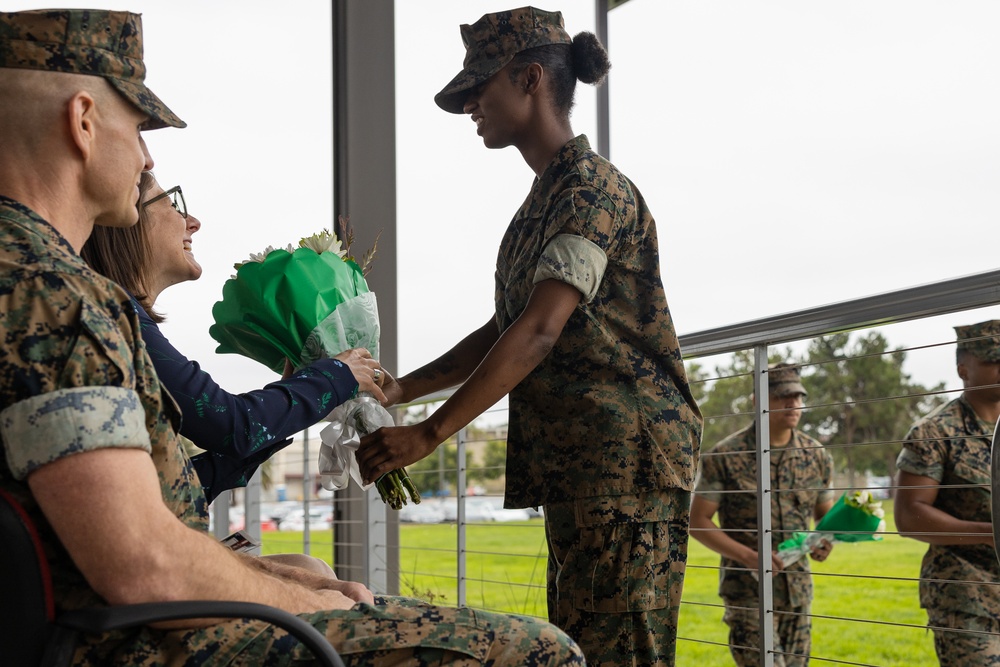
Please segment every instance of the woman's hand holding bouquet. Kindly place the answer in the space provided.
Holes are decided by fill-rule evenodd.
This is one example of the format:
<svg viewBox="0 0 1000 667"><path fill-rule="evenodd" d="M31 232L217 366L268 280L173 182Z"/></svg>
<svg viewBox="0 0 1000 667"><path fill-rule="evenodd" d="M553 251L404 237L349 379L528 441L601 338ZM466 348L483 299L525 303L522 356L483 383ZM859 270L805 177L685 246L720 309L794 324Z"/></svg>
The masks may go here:
<svg viewBox="0 0 1000 667"><path fill-rule="evenodd" d="M378 386L384 372L378 365L379 320L375 295L369 291L364 275L375 254L375 245L365 256L360 265L348 254L353 237L346 220L341 219L342 236L347 240L343 249L337 236L325 231L301 240L298 248L268 249L247 261L236 265L237 273L223 285L223 299L212 310L216 321L209 333L219 342L218 353L238 353L262 363L277 372L287 371L288 361L296 368L323 358L350 355L346 360L359 383L360 395L338 406L327 419L331 422L321 433L320 472L322 485L329 490L345 489L351 477L364 489L372 486L362 482L355 455L361 437L393 423L391 416L379 403L386 398ZM396 510L406 503L406 493L417 504L421 498L403 468L386 473L374 483L385 501ZM373 374L357 373L358 367L369 367Z"/></svg>
<svg viewBox="0 0 1000 667"><path fill-rule="evenodd" d="M369 393L379 400L383 405L389 405L380 385L381 381L376 378L376 370L384 377L386 373L381 367L379 361L372 357L369 351L364 348L353 348L337 354L333 358L340 361L349 368L358 385L357 393ZM290 360L286 360L285 366L281 379L287 379L295 373L296 369Z"/></svg>

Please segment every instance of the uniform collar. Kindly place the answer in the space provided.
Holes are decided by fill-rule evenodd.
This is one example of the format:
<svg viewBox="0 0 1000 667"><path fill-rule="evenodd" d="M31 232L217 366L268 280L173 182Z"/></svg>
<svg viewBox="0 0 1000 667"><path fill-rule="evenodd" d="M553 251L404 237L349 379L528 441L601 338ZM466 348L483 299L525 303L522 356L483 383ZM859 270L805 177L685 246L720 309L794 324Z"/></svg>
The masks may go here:
<svg viewBox="0 0 1000 667"><path fill-rule="evenodd" d="M548 194L556 188L559 181L563 179L569 168L582 156L591 151L591 147L586 136L581 134L564 144L550 162L541 175L535 178L529 197L530 203L527 213L529 217L540 215L548 205Z"/></svg>
<svg viewBox="0 0 1000 667"><path fill-rule="evenodd" d="M986 422L979 417L964 395L960 395L957 400L961 407L962 416L965 422L966 430L969 435L981 437L989 439L989 429L984 430L982 426Z"/></svg>
<svg viewBox="0 0 1000 667"><path fill-rule="evenodd" d="M0 195L0 216L12 224L19 226L27 232L40 238L45 245L56 245L75 257L79 256L67 239L55 229L52 225L33 210L20 202L4 195Z"/></svg>
<svg viewBox="0 0 1000 667"><path fill-rule="evenodd" d="M798 429L793 429L790 441L785 446L769 448L772 454L778 454L794 450L799 453L804 447L802 441L801 434ZM756 450L756 423L752 422L747 429L747 434L745 442L751 450Z"/></svg>
<svg viewBox="0 0 1000 667"><path fill-rule="evenodd" d="M586 135L581 134L575 137L565 144L557 153L538 179L539 181L544 182L557 178L565 170L565 166L574 162L583 154L592 150Z"/></svg>

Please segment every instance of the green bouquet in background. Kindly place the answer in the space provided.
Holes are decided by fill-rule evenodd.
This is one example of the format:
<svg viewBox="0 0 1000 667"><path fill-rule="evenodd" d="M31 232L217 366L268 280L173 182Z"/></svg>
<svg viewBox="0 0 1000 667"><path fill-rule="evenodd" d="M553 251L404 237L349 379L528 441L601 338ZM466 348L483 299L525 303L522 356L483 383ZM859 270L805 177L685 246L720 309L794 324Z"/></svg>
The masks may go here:
<svg viewBox="0 0 1000 667"><path fill-rule="evenodd" d="M885 531L884 511L880 501L874 500L868 491L860 491L845 492L817 524L813 533L795 532L790 538L778 544L778 555L786 567L809 552L824 539L830 542L853 542L882 540L878 534Z"/></svg>
<svg viewBox="0 0 1000 667"><path fill-rule="evenodd" d="M284 371L286 358L296 367L358 347L367 348L377 360L380 330L376 298L365 282L365 270L375 255L375 245L365 256L360 265L348 254L353 236L345 219L341 219L345 248L334 234L325 231L301 240L298 248L270 248L235 266L237 273L223 285L223 298L213 306L214 323L208 332L219 343L217 353L236 353L259 362L280 374ZM393 423L391 416L370 394L363 393L337 407L327 419L334 422L322 430L319 463L321 483L328 491L345 489L351 477L365 490L373 485L363 485L355 455L361 437ZM375 484L383 500L398 510L407 502L402 490L406 488L415 504L421 500L403 468L383 475Z"/></svg>

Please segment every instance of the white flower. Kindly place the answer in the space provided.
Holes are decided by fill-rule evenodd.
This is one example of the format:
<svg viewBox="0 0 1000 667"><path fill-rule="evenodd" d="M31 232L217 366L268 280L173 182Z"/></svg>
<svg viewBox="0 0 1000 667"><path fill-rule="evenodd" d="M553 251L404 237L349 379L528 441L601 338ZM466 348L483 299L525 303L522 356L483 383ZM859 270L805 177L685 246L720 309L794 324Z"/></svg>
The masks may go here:
<svg viewBox="0 0 1000 667"><path fill-rule="evenodd" d="M875 500L867 490L860 490L851 492L845 495L844 500L845 504L860 510L870 515L880 518L884 518L884 511L881 507L882 505L881 501Z"/></svg>
<svg viewBox="0 0 1000 667"><path fill-rule="evenodd" d="M251 253L248 261L259 262L263 262L268 255L277 249L269 245L260 253ZM294 252L294 249L290 243L286 247L281 249L290 253Z"/></svg>
<svg viewBox="0 0 1000 667"><path fill-rule="evenodd" d="M255 253L251 252L249 257L246 261L235 263L234 267L237 271L244 263L255 262L262 263L268 255L276 250L273 246L269 245L261 253ZM290 253L294 252L294 249L290 243L284 248L281 249Z"/></svg>
<svg viewBox="0 0 1000 667"><path fill-rule="evenodd" d="M300 240L299 247L308 248L319 254L326 252L332 252L342 258L346 254L346 250L342 248L341 241L337 236L326 230Z"/></svg>
<svg viewBox="0 0 1000 667"><path fill-rule="evenodd" d="M300 240L299 247L308 248L319 254L330 251L343 259L348 250L342 248L341 241L331 232L325 230ZM246 263L251 262L262 263L269 254L278 249L270 245L259 253L251 253L247 261L235 263L233 267L237 270ZM289 244L283 248L278 248L291 254L297 249ZM235 279L235 275L231 277Z"/></svg>

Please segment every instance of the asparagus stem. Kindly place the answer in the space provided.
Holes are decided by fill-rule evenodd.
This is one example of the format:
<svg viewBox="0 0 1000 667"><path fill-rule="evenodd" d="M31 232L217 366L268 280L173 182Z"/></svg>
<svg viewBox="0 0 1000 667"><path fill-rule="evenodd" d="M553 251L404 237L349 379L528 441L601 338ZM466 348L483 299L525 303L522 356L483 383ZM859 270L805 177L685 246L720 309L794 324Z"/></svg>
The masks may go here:
<svg viewBox="0 0 1000 667"><path fill-rule="evenodd" d="M375 486L379 493L381 500L395 510L400 510L407 502L407 495L416 504L421 503L421 497L404 467L384 474L375 482ZM362 435L368 435L370 431L362 416L361 411L359 410L352 414L356 430Z"/></svg>
<svg viewBox="0 0 1000 667"><path fill-rule="evenodd" d="M409 493L411 498L415 504L419 504L422 499L411 479L406 472L405 469L401 469L403 477L402 483Z"/></svg>

